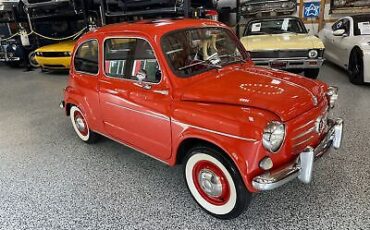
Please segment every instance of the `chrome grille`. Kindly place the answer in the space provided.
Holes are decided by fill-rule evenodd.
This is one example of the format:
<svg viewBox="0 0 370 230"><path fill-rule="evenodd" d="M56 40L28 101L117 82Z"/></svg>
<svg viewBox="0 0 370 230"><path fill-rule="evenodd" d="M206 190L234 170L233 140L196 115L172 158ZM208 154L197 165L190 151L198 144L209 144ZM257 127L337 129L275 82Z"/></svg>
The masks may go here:
<svg viewBox="0 0 370 230"><path fill-rule="evenodd" d="M317 116L306 121L303 121L299 127L292 130L291 129L290 142L291 146L294 153L298 153L308 146L313 146L319 142L321 136L325 134L327 131L327 113L326 111Z"/></svg>

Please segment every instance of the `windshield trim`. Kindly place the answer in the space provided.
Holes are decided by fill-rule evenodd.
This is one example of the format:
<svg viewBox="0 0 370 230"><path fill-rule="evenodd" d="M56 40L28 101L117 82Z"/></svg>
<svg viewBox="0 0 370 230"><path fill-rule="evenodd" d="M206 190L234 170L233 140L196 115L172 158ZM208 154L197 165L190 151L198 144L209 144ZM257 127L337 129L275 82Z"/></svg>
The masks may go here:
<svg viewBox="0 0 370 230"><path fill-rule="evenodd" d="M190 27L179 29L172 31L166 33L161 36L160 43L161 51L171 71L176 77L184 79L191 78L199 74L201 74L212 70L217 68L214 66L210 66L207 68L197 71L194 72L190 74L180 74L174 67L171 63L171 62L163 47L164 42L164 38L174 33L176 33L189 30L200 29L217 29L226 31L235 42L242 56L246 62L251 59L250 58L250 54L245 48L231 29L225 27L209 26L205 26L201 27L197 26L193 26L195 27ZM222 65L222 68L226 66L231 65L238 63L237 61L233 61Z"/></svg>

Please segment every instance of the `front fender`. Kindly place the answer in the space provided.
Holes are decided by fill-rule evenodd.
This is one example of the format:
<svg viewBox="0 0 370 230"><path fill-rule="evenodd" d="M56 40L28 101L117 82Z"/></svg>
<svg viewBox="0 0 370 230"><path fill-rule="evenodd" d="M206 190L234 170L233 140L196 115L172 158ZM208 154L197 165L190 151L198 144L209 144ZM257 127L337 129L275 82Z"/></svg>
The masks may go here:
<svg viewBox="0 0 370 230"><path fill-rule="evenodd" d="M185 102L180 102L178 108L174 108L172 118L172 128L173 152L170 164L174 165L182 142L190 138L202 140L213 144L223 150L234 163L238 169L248 190L254 192L251 182L253 178L261 173L258 163L266 156L266 151L261 144L262 132L267 123L272 120L280 120L277 116L268 111L252 108L228 105L212 104Z"/></svg>

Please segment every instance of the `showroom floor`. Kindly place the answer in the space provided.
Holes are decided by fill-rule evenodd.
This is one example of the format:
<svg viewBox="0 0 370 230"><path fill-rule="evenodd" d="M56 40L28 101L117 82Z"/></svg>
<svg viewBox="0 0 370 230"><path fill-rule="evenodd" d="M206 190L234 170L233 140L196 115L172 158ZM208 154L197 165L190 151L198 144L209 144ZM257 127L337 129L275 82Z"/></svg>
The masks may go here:
<svg viewBox="0 0 370 230"><path fill-rule="evenodd" d="M345 119L345 138L342 149L333 152L317 162L313 182L309 185L304 185L296 181L273 191L257 194L246 212L238 218L230 221L222 221L209 216L198 207L192 199L186 188L182 175L181 167L172 168L105 138L95 145L88 145L81 142L74 133L69 120L58 107L67 78L66 74L45 74L38 71L26 72L4 66L0 66L0 229L194 229L370 229L370 146L369 142L370 106L370 86L355 86L350 84L344 72L331 65L325 65L322 69L320 79L340 87L340 98L334 114Z"/></svg>

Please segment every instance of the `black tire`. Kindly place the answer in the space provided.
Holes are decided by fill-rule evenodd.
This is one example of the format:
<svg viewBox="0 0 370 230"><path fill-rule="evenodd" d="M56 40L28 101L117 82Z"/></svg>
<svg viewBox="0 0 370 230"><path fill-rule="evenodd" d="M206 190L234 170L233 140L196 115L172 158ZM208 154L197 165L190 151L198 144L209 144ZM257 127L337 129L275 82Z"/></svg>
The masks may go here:
<svg viewBox="0 0 370 230"><path fill-rule="evenodd" d="M354 84L359 85L364 83L364 71L363 54L361 50L362 49L356 48L351 52L349 63L349 69L348 67L349 74L349 78L350 82Z"/></svg>
<svg viewBox="0 0 370 230"><path fill-rule="evenodd" d="M304 71L304 76L308 78L314 79L318 79L317 78L319 74L320 69L307 69L305 70Z"/></svg>
<svg viewBox="0 0 370 230"><path fill-rule="evenodd" d="M37 62L35 58L36 54L34 51L31 51L28 55L28 57L29 65L34 68L36 68L40 67L39 63Z"/></svg>
<svg viewBox="0 0 370 230"><path fill-rule="evenodd" d="M252 195L246 188L239 171L231 160L225 156L225 153L221 152L215 148L203 146L198 146L189 150L184 162L183 168L184 178L189 191L193 198L198 204L203 209L208 213L213 216L220 219L232 219L237 217L245 211L251 201Z"/></svg>
<svg viewBox="0 0 370 230"><path fill-rule="evenodd" d="M98 139L99 135L91 130L90 129L86 119L85 118L82 111L76 106L72 105L70 109L70 116L72 124L73 127L78 137L83 141L88 144L92 144L96 142Z"/></svg>

